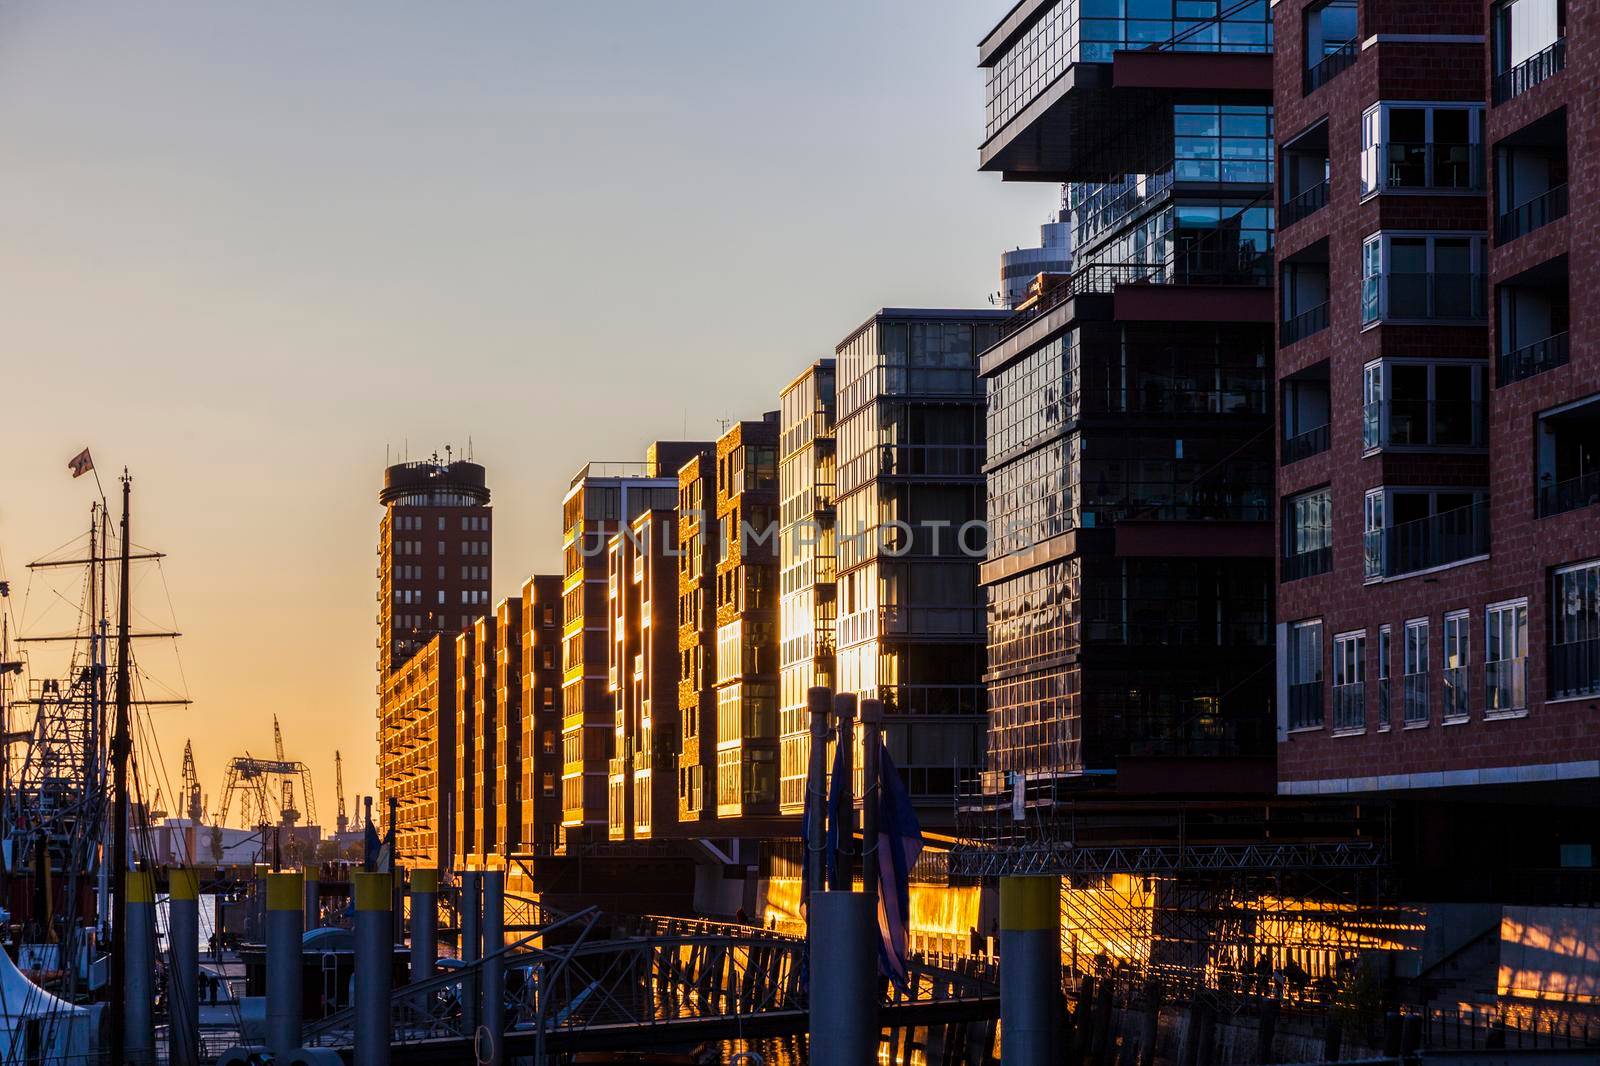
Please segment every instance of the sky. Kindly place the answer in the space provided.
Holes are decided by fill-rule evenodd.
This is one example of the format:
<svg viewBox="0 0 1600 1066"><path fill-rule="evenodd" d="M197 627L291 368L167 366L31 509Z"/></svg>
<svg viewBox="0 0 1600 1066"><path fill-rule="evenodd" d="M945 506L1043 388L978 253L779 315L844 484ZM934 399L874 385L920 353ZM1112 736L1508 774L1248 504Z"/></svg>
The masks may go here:
<svg viewBox="0 0 1600 1066"><path fill-rule="evenodd" d="M559 570L560 494L583 461L639 458L652 438L714 438L721 422L777 408L779 389L881 306L988 306L1002 249L1035 243L1058 191L976 173L983 103L975 46L1011 0L610 0L603 4L494 0L276 0L265 2L9 0L0 5L0 572L25 631L60 631L77 589L24 568L86 528L93 479L70 479L66 460L89 446L109 494L123 465L134 474L134 541L169 555L134 581L136 622L184 632L177 650L152 641L140 660L156 682L188 690L192 706L150 710L170 779L190 738L213 810L230 755L271 751L273 714L281 718L288 755L311 765L321 821L333 823L333 751L342 750L347 799L375 788L376 496L385 460L467 447L487 467L495 510L494 597L513 593L527 574Z"/></svg>

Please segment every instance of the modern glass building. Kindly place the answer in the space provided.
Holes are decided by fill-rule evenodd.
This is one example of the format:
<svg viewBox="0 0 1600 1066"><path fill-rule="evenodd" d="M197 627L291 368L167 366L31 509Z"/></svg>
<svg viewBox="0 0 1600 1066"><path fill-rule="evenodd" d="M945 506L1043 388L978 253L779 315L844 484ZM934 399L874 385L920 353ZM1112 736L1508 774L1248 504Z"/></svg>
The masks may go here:
<svg viewBox="0 0 1600 1066"><path fill-rule="evenodd" d="M813 686L833 687L835 680L835 630L837 618L834 511L836 460L834 435L835 413L835 360L821 358L808 367L781 393L779 450L780 462L780 811L785 814L802 813L810 749L807 691Z"/></svg>
<svg viewBox="0 0 1600 1066"><path fill-rule="evenodd" d="M985 702L983 605L977 579L984 548L984 401L977 356L996 342L1006 311L881 309L839 344L836 351L837 688L884 702L886 743L927 823L950 820L957 783L974 775L982 761Z"/></svg>
<svg viewBox="0 0 1600 1066"><path fill-rule="evenodd" d="M1246 761L1233 786L1270 788L1272 741L1272 327L1273 155L1271 25L1268 4L1130 4L1061 0L1019 4L980 46L980 63L989 70L988 117L980 167L1016 180L1067 181L1075 258L1070 276L1041 279L981 362L988 399L987 502L993 533L982 575L988 602L989 729L986 792L1005 788L1012 774L1128 784L1136 767L1163 769L1138 780L1176 788L1200 758Z"/></svg>

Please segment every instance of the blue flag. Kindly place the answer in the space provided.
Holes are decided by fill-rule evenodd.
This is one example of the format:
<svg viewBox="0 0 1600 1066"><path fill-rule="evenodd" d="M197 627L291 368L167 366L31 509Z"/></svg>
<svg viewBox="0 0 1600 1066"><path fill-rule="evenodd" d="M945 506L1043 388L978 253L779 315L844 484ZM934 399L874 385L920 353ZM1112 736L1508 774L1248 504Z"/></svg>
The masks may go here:
<svg viewBox="0 0 1600 1066"><path fill-rule="evenodd" d="M370 808L369 810L364 833L364 846L363 869L369 873L378 870L379 853L382 847L382 842L370 817Z"/></svg>
<svg viewBox="0 0 1600 1066"><path fill-rule="evenodd" d="M832 770L827 804L826 857L826 883L831 891L848 891L852 889L849 864L838 862L838 853L842 845L841 826L848 830L853 822L853 806L847 803L845 796L846 779L845 758L852 738L839 731L836 738L834 762Z"/></svg>
<svg viewBox="0 0 1600 1066"><path fill-rule="evenodd" d="M876 856L879 868L878 919L880 935L880 962L884 973L902 989L908 988L909 874L924 847L918 819L894 763L885 747L881 747L879 755L879 820Z"/></svg>

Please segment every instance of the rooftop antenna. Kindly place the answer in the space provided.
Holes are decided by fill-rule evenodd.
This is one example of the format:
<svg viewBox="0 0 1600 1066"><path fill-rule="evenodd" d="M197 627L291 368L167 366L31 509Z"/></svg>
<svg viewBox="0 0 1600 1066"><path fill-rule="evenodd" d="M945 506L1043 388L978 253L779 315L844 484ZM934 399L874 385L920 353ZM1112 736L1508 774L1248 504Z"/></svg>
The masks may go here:
<svg viewBox="0 0 1600 1066"><path fill-rule="evenodd" d="M469 433L466 456L466 460L470 462L474 460L473 441L471 436Z"/></svg>
<svg viewBox="0 0 1600 1066"><path fill-rule="evenodd" d="M446 465L451 464L452 450L452 445L448 444L446 446Z"/></svg>
<svg viewBox="0 0 1600 1066"><path fill-rule="evenodd" d="M718 419L719 423L719 435L726 433L728 428L732 421L731 419L724 417Z"/></svg>

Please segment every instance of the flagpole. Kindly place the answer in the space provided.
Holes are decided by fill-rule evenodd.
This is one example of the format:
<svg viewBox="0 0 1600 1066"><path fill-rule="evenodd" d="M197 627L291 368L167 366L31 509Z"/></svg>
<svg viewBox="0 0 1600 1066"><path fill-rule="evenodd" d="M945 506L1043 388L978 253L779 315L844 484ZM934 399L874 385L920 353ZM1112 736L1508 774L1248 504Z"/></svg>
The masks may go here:
<svg viewBox="0 0 1600 1066"><path fill-rule="evenodd" d="M115 723L111 748L113 761L112 917L112 947L110 972L111 1062L122 1063L126 1045L125 978L125 954L128 941L128 918L126 902L128 810L127 777L129 750L129 714L131 699L129 554L130 550L130 507L131 478L125 471L123 475L118 636L118 662Z"/></svg>

